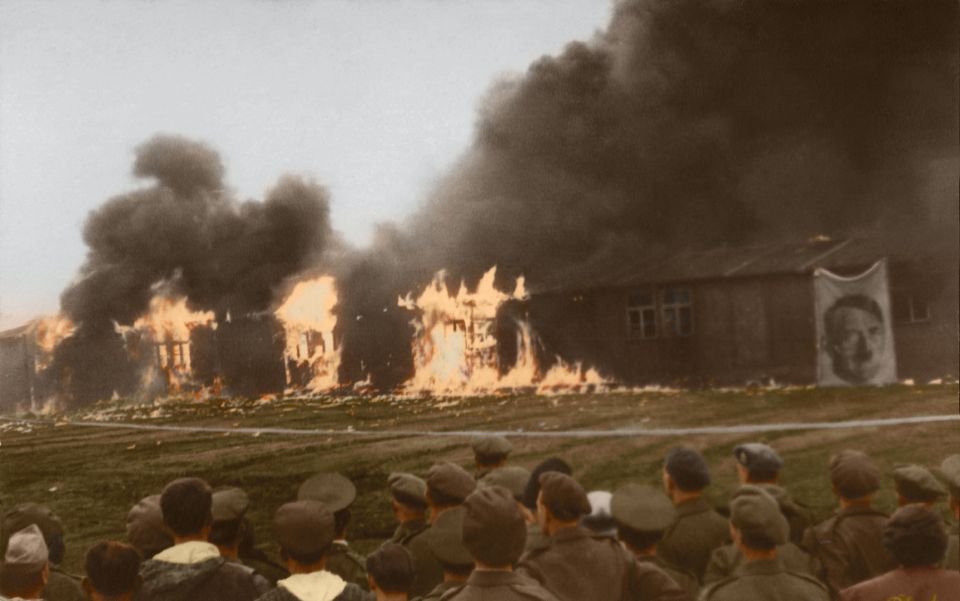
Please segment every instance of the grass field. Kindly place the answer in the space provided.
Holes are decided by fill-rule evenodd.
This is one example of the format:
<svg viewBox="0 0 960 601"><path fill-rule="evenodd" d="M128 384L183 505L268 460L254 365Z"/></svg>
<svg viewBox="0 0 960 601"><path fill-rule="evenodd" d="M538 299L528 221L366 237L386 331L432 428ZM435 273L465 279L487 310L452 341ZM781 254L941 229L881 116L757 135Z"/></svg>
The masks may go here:
<svg viewBox="0 0 960 601"><path fill-rule="evenodd" d="M214 486L242 486L252 498L250 516L256 527L259 546L273 554L268 524L275 508L294 497L301 482L317 471L338 470L353 480L359 490L350 537L362 552L390 535L394 526L384 483L392 470L423 473L437 460L451 460L471 469L472 457L466 437L398 436L396 431L542 431L648 429L796 422L824 422L926 415L958 415L958 386L954 385L867 389L801 389L714 391L655 391L597 395L484 397L452 399L407 399L392 397L330 397L251 401L215 399L203 402L127 405L117 402L50 418L52 423L30 424L0 421L0 510L25 501L45 503L62 517L67 532L65 569L78 572L87 546L103 539L123 539L127 510L140 498L160 491L168 480L187 475L201 476ZM796 498L826 516L833 504L825 468L829 455L842 448L857 448L872 454L886 474L877 503L887 510L896 505L889 470L896 463L938 464L943 457L960 449L960 421L832 430L796 430L759 434L700 434L688 436L574 437L514 437L511 462L529 467L550 456L560 455L574 466L576 476L587 489L611 489L627 481L659 483L662 457L669 448L682 443L702 450L712 467L715 483L707 491L713 501L722 503L734 486L735 474L731 450L737 443L760 440L773 445L787 461L781 481ZM84 420L213 427L327 429L343 432L349 428L374 434L305 436L238 433L201 433L80 427L69 422Z"/></svg>

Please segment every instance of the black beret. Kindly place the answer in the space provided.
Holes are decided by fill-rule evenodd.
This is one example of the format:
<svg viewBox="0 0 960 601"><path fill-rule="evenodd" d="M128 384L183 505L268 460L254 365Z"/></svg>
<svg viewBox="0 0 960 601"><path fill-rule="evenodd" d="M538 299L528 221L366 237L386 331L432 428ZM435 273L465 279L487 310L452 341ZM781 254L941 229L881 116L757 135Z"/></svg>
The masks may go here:
<svg viewBox="0 0 960 601"><path fill-rule="evenodd" d="M510 491L498 486L479 488L464 500L465 512L462 529L463 543L475 559L488 565L498 567L515 563L523 553L526 541L527 525Z"/></svg>
<svg viewBox="0 0 960 601"><path fill-rule="evenodd" d="M682 491L697 491L703 489L711 483L709 470L703 457L700 453L692 449L681 447L675 447L668 452L665 462L665 470Z"/></svg>
<svg viewBox="0 0 960 601"><path fill-rule="evenodd" d="M429 471L426 481L427 489L434 502L441 500L449 501L455 504L462 503L465 498L476 489L476 482L473 477L459 466L449 462L444 462L434 465Z"/></svg>
<svg viewBox="0 0 960 601"><path fill-rule="evenodd" d="M941 518L921 504L911 504L901 508L893 515L884 528L882 537L883 543L900 564L907 566L933 565L939 563L943 558L947 549L948 539Z"/></svg>
<svg viewBox="0 0 960 601"><path fill-rule="evenodd" d="M562 459L557 457L552 457L538 464L532 471L526 487L524 491L522 501L525 506L531 510L535 510L540 489L539 477L542 473L551 472L558 472L570 475L572 472L572 467Z"/></svg>
<svg viewBox="0 0 960 601"><path fill-rule="evenodd" d="M318 501L324 504L328 510L334 513L350 506L356 497L356 486L348 479L337 472L320 473L310 477L299 487L297 500L311 500Z"/></svg>
<svg viewBox="0 0 960 601"><path fill-rule="evenodd" d="M275 538L280 545L289 552L305 555L317 553L327 550L333 542L335 535L334 515L323 503L313 500L301 500L285 504L277 510L273 522Z"/></svg>
<svg viewBox="0 0 960 601"><path fill-rule="evenodd" d="M547 472L540 475L540 494L543 503L557 519L564 521L571 521L591 513L592 509L586 493L580 484L570 476L557 472Z"/></svg>
<svg viewBox="0 0 960 601"><path fill-rule="evenodd" d="M750 473L768 473L775 474L783 467L783 461L773 448L763 443L746 443L735 448L733 454L738 463L744 467Z"/></svg>
<svg viewBox="0 0 960 601"><path fill-rule="evenodd" d="M879 489L880 472L870 458L862 452L851 450L844 450L831 458L830 465L830 475L831 481L841 496L848 499L855 499L871 494Z"/></svg>

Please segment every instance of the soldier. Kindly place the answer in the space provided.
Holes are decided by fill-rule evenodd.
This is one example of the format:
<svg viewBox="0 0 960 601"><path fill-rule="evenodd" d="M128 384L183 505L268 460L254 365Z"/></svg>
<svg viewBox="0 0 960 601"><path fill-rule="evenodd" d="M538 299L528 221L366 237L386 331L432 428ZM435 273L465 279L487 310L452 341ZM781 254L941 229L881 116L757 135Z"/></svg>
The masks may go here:
<svg viewBox="0 0 960 601"><path fill-rule="evenodd" d="M929 508L946 495L946 491L929 470L919 465L912 464L896 467L893 471L893 476L898 497L898 506L902 507L909 504L920 503L925 505Z"/></svg>
<svg viewBox="0 0 960 601"><path fill-rule="evenodd" d="M519 466L508 466L495 469L478 481L478 487L491 486L502 486L511 492L527 523L535 523L535 517L526 507L523 503L523 498L526 487L531 475L530 470Z"/></svg>
<svg viewBox="0 0 960 601"><path fill-rule="evenodd" d="M763 443L746 443L735 448L733 454L736 462L738 480L739 484L766 484L777 485L780 477L780 472L783 466L783 461L773 448ZM804 530L812 524L812 513L810 509L790 498L786 491L781 488L782 495L775 495L783 513L791 527L790 540L798 545L802 542Z"/></svg>
<svg viewBox="0 0 960 601"><path fill-rule="evenodd" d="M689 595L690 599L695 599L699 589L699 582L692 572L669 564L656 554L657 546L666 531L675 521L677 513L671 501L662 491L646 485L636 484L629 484L619 488L613 493L610 504L611 514L617 525L617 537L625 547L640 563L650 563L660 568Z"/></svg>
<svg viewBox="0 0 960 601"><path fill-rule="evenodd" d="M367 558L365 564L370 590L375 593L377 601L407 601L410 587L413 581L414 575L413 559L407 550L401 545L394 543L388 543L376 551Z"/></svg>
<svg viewBox="0 0 960 601"><path fill-rule="evenodd" d="M941 518L921 503L902 507L893 516L884 528L883 543L896 560L900 567L885 574L843 590L840 596L841 601L862 601L904 599L947 601L960 601L960 575L955 571L942 569L938 565L943 558L947 547L947 538Z"/></svg>
<svg viewBox="0 0 960 601"><path fill-rule="evenodd" d="M339 576L324 569L327 553L331 550L335 535L335 517L322 502L311 500L302 500L283 505L276 512L273 523L275 539L279 544L281 556L291 576L278 582L277 588L260 597L257 601L364 601L370 596L355 584L347 582Z"/></svg>
<svg viewBox="0 0 960 601"><path fill-rule="evenodd" d="M703 497L703 491L711 482L709 471L701 454L692 449L677 447L669 450L664 464L663 475L664 488L677 509L678 518L666 533L658 546L658 554L667 562L693 572L701 582L713 550L729 541L729 530L727 520L717 513Z"/></svg>
<svg viewBox="0 0 960 601"><path fill-rule="evenodd" d="M363 588L367 588L367 578L365 566L365 559L351 549L346 539L346 531L351 519L350 506L356 498L356 488L350 480L338 473L318 473L302 483L297 496L297 500L315 500L321 502L334 514L336 534L333 545L327 555L325 569Z"/></svg>
<svg viewBox="0 0 960 601"><path fill-rule="evenodd" d="M514 572L512 567L520 557L524 549L526 534L526 525L523 517L509 491L499 486L479 488L466 499L461 540L472 556L476 567L462 588L446 593L443 601L479 601L490 599L501 601L557 601L553 595L538 584Z"/></svg>
<svg viewBox="0 0 960 601"><path fill-rule="evenodd" d="M437 521L431 528L430 534L426 539L429 549L439 562L443 575L443 581L419 601L435 601L441 599L448 591L457 590L463 587L473 570L474 566L473 557L463 542L463 522L466 510L461 507L444 514L444 518Z"/></svg>
<svg viewBox="0 0 960 601"><path fill-rule="evenodd" d="M46 506L34 503L23 503L15 506L4 514L0 536L0 553L6 548L6 543L13 532L19 531L32 524L37 525L43 534L48 550L48 557L49 572L46 586L42 596L48 601L81 601L85 599L80 583L80 579L61 570L59 566L65 556L64 531L60 518Z"/></svg>
<svg viewBox="0 0 960 601"><path fill-rule="evenodd" d="M251 575L259 596L269 591L273 586L267 579L253 568L242 562L239 555L240 544L245 526L243 518L249 506L249 498L243 490L238 488L230 488L223 490L217 491L212 494L212 509L213 523L208 539L212 543L217 546L222 557L227 561L242 567Z"/></svg>
<svg viewBox="0 0 960 601"><path fill-rule="evenodd" d="M421 479L411 474L403 473L391 473L388 477L388 487L392 500L391 505L393 513L399 523L389 542L397 543L406 546L412 538L424 530L427 526L425 514L427 509L426 492L426 483Z"/></svg>
<svg viewBox="0 0 960 601"><path fill-rule="evenodd" d="M250 574L240 566L225 561L215 545L207 541L212 524L212 493L207 483L198 478L180 478L168 484L161 495L160 503L164 526L171 532L175 544L142 564L140 572L143 580L140 601L238 601L251 600L256 597L256 589Z"/></svg>
<svg viewBox="0 0 960 601"><path fill-rule="evenodd" d="M143 498L128 512L126 528L128 541L139 551L144 559L151 559L158 553L174 545L172 537L164 525L160 503L160 495L156 494Z"/></svg>
<svg viewBox="0 0 960 601"><path fill-rule="evenodd" d="M940 471L947 480L950 493L950 507L954 517L957 521L952 527L949 536L948 548L944 562L944 568L960 571L960 453L946 458L940 466Z"/></svg>
<svg viewBox="0 0 960 601"><path fill-rule="evenodd" d="M542 462L534 468L526 485L523 496L523 504L526 508L525 516L528 524L526 543L526 552L546 546L548 542L546 535L542 533L536 518L537 501L540 490L539 478L542 473L555 472L571 475L573 470L565 461L555 456Z"/></svg>
<svg viewBox="0 0 960 601"><path fill-rule="evenodd" d="M96 544L88 550L85 559L85 568L86 576L83 580L82 586L90 601L133 601L140 590L142 582L139 572L141 556L135 547L119 542L110 541Z"/></svg>
<svg viewBox="0 0 960 601"><path fill-rule="evenodd" d="M713 552L704 577L704 584L715 582L734 575L742 564L743 558L738 546L733 542L720 547ZM797 545L789 541L777 546L777 555L787 571L816 577L819 571L817 564L806 552ZM781 512L789 525L788 511L784 509L791 502L785 490L778 486L771 484L757 485L775 499ZM734 492L734 499L740 492L742 488Z"/></svg>
<svg viewBox="0 0 960 601"><path fill-rule="evenodd" d="M542 530L549 538L549 545L524 554L519 571L540 583L562 601L633 598L663 600L688 598L677 584L658 568L649 563L641 564L611 537L595 534L580 525L580 518L591 511L584 489L572 477L556 472L541 473L537 517Z"/></svg>
<svg viewBox="0 0 960 601"><path fill-rule="evenodd" d="M832 457L829 466L833 491L839 500L840 509L834 516L808 529L804 537L804 547L821 564L819 578L827 584L832 596L836 597L840 590L882 574L895 567L895 561L882 545L882 533L888 519L886 515L871 506L872 495L879 489L879 471L868 456L858 451L845 450Z"/></svg>
<svg viewBox="0 0 960 601"><path fill-rule="evenodd" d="M31 524L21 530L11 533L8 540L0 568L0 593L14 599L33 600L43 599L43 593L49 573L48 550L43 534L37 524Z"/></svg>
<svg viewBox="0 0 960 601"><path fill-rule="evenodd" d="M730 532L745 560L737 574L710 585L701 593L700 601L741 601L764 600L791 601L828 601L829 596L827 589L813 577L787 572L777 555L777 546L788 542L789 526L775 499L756 485L743 485L731 502Z"/></svg>
<svg viewBox="0 0 960 601"><path fill-rule="evenodd" d="M476 481L462 468L452 463L444 462L433 466L428 473L426 481L426 498L429 510L429 519L431 526L410 540L408 550L413 554L416 576L411 592L411 596L421 596L427 594L443 581L442 568L438 560L430 549L429 538L433 527L439 526L445 521L458 519L449 513L461 506L465 498L476 489Z"/></svg>
<svg viewBox="0 0 960 601"><path fill-rule="evenodd" d="M512 449L511 443L505 438L501 436L481 436L473 439L471 445L475 459L475 478L478 480L494 469L504 466Z"/></svg>

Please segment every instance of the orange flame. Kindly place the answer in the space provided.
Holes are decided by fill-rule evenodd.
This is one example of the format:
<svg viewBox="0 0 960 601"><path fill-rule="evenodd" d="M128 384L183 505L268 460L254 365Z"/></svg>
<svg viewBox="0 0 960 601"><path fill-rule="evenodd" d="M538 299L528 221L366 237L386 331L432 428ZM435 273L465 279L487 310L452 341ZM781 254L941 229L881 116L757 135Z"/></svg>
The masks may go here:
<svg viewBox="0 0 960 601"><path fill-rule="evenodd" d="M308 371L310 380L302 388L312 392L320 392L338 387L338 373L340 361L340 349L333 338L337 319L333 311L337 304L338 298L334 278L327 275L297 283L282 305L275 311L275 315L284 325L286 337L287 378L290 385L297 385L292 369L304 369Z"/></svg>
<svg viewBox="0 0 960 601"><path fill-rule="evenodd" d="M40 318L33 322L33 339L38 351L35 355L35 371L39 373L48 367L52 361L54 348L63 340L73 334L75 326L71 320L59 315Z"/></svg>

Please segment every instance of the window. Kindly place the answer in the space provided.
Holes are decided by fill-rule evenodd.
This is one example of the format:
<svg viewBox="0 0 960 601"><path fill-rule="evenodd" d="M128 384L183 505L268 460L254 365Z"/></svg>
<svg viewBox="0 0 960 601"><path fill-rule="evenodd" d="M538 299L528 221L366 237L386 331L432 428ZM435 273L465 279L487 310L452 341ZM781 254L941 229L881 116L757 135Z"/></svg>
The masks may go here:
<svg viewBox="0 0 960 601"><path fill-rule="evenodd" d="M930 308L928 302L922 297L908 290L899 290L893 289L891 293L893 315L895 323L912 323L925 322L930 320L931 316Z"/></svg>
<svg viewBox="0 0 960 601"><path fill-rule="evenodd" d="M687 336L693 334L692 311L692 296L689 288L672 288L661 291L661 304L662 326L664 335Z"/></svg>
<svg viewBox="0 0 960 601"><path fill-rule="evenodd" d="M639 292L628 295L627 309L628 321L628 336L632 339L651 339L657 336L656 314L655 295L651 292Z"/></svg>

